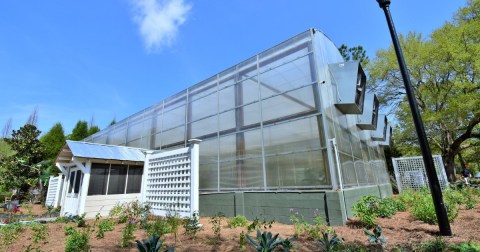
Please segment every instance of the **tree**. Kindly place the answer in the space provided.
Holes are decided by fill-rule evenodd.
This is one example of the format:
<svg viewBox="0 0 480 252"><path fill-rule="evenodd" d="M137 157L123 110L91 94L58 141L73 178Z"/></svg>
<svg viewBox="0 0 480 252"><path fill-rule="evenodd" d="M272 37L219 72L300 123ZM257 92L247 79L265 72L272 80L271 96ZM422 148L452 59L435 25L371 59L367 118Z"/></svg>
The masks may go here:
<svg viewBox="0 0 480 252"><path fill-rule="evenodd" d="M3 160L16 154L16 153L4 139L0 139L0 165L2 164Z"/></svg>
<svg viewBox="0 0 480 252"><path fill-rule="evenodd" d="M7 138L10 134L11 129L12 125L12 118L9 118L5 124L3 129L2 130L2 136L0 137L4 138Z"/></svg>
<svg viewBox="0 0 480 252"><path fill-rule="evenodd" d="M469 0L466 7L460 9L452 20L433 32L428 40L423 39L420 34L410 33L406 36L400 36L400 40L408 66L417 101L423 118L428 139L432 150L442 154L447 175L450 181L455 181L455 158L457 154L467 149L480 145L480 80L480 0ZM419 153L418 143L409 107L406 101L404 88L394 50L391 46L388 50L381 50L376 53L376 57L368 68L371 80L374 84L373 88L381 97L380 101L389 104L393 110L400 125L400 132L394 137L402 153Z"/></svg>
<svg viewBox="0 0 480 252"><path fill-rule="evenodd" d="M26 193L32 186L39 185L41 190L42 186L38 184L39 180L38 179L42 172L41 168L42 164L44 147L42 143L37 139L41 132L33 125L27 124L17 130L13 130L11 138L5 139L5 140L16 154L5 159L0 168L0 185L8 189L19 189L20 194Z"/></svg>
<svg viewBox="0 0 480 252"><path fill-rule="evenodd" d="M98 126L94 125L92 126L88 129L88 136L92 135L100 131L100 128Z"/></svg>
<svg viewBox="0 0 480 252"><path fill-rule="evenodd" d="M79 120L76 125L72 131L72 134L67 138L70 140L78 141L83 139L87 137L88 135L88 126L87 122L83 120Z"/></svg>
<svg viewBox="0 0 480 252"><path fill-rule="evenodd" d="M61 123L56 123L47 133L40 138L40 140L43 144L45 147L45 158L51 160L53 160L58 154L61 149L65 143L66 138Z"/></svg>
<svg viewBox="0 0 480 252"><path fill-rule="evenodd" d="M352 60L359 61L363 67L367 66L369 62L369 59L367 55L366 57L366 52L362 46L358 46L349 48L344 44L342 44L338 49L345 61L349 61Z"/></svg>

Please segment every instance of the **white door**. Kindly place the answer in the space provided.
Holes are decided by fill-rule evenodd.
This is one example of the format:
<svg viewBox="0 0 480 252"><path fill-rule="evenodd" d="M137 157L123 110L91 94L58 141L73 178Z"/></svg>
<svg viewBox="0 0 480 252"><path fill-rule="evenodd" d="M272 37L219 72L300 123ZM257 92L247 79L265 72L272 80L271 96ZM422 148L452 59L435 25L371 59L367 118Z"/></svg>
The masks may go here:
<svg viewBox="0 0 480 252"><path fill-rule="evenodd" d="M67 191L65 200L64 205L64 215L68 216L69 215L78 215L78 212L80 196L83 174L79 168L75 167L70 169L68 176L67 185Z"/></svg>

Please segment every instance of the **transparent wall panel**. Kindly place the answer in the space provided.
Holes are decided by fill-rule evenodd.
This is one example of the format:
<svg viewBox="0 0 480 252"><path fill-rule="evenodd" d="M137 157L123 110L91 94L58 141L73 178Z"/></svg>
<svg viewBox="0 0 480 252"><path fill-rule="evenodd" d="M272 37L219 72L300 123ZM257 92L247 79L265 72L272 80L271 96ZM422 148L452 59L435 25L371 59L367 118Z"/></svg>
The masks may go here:
<svg viewBox="0 0 480 252"><path fill-rule="evenodd" d="M253 79L255 78L252 78L245 80L238 83L237 84L241 90L241 99L239 99L239 101L238 105L241 105L251 103L259 100L259 90L257 80Z"/></svg>
<svg viewBox="0 0 480 252"><path fill-rule="evenodd" d="M258 102L251 104L241 107L241 111L242 111L240 116L243 117L243 126L248 126L253 124L260 123L260 105Z"/></svg>
<svg viewBox="0 0 480 252"><path fill-rule="evenodd" d="M221 136L219 140L219 144L220 148L219 147L220 153L220 161L229 161L236 160L236 148L237 138L235 134L232 135L222 136Z"/></svg>
<svg viewBox="0 0 480 252"><path fill-rule="evenodd" d="M219 131L222 131L236 128L236 117L235 110L229 110L231 111L222 112L224 113L219 114Z"/></svg>
<svg viewBox="0 0 480 252"><path fill-rule="evenodd" d="M352 157L348 155L342 154L344 153L339 153L339 155L341 166L342 175L344 187L349 187L356 186L358 185L357 181L355 168Z"/></svg>
<svg viewBox="0 0 480 252"><path fill-rule="evenodd" d="M128 142L127 142L126 146L140 148L142 148L142 143L140 138L138 139L132 140Z"/></svg>
<svg viewBox="0 0 480 252"><path fill-rule="evenodd" d="M360 159L355 158L354 165L355 165L355 169L359 185L368 185L369 183L367 172L364 161Z"/></svg>
<svg viewBox="0 0 480 252"><path fill-rule="evenodd" d="M312 75L310 71L310 61L308 55L299 58L293 61L286 64L280 65L274 68L266 68L268 70L260 74L261 97L264 98L276 94L297 88L302 86L307 85L312 83ZM273 63L265 66L267 67Z"/></svg>
<svg viewBox="0 0 480 252"><path fill-rule="evenodd" d="M238 135L242 135L243 135L244 147L245 148L243 156L237 156L237 158L250 158L261 157L262 155L262 137L261 132L258 128L257 130L253 130L244 132L242 133L238 133ZM242 137L238 136L239 140L240 139ZM259 168L262 169L262 167Z"/></svg>
<svg viewBox="0 0 480 252"><path fill-rule="evenodd" d="M218 96L219 101L218 108L219 106L219 111L224 111L232 109L235 107L235 101L236 99L235 94L235 90L234 86L229 86L229 87L219 90L219 98Z"/></svg>
<svg viewBox="0 0 480 252"><path fill-rule="evenodd" d="M163 117L163 129L169 129L180 125L185 124L185 105L181 105L181 106L173 108L170 110L165 109L165 111Z"/></svg>
<svg viewBox="0 0 480 252"><path fill-rule="evenodd" d="M137 121L128 124L127 138L127 142L132 142L130 141L138 139L143 135L141 134L145 134L145 133L143 129L143 122L141 121Z"/></svg>
<svg viewBox="0 0 480 252"><path fill-rule="evenodd" d="M238 175L236 162L235 160L233 161L221 162L219 163L220 171L220 190L228 190L237 189L239 188Z"/></svg>
<svg viewBox="0 0 480 252"><path fill-rule="evenodd" d="M162 108L158 108L154 113L153 115L152 122L152 127L154 127L154 130L152 130L156 133L160 133L162 129L163 121L163 110Z"/></svg>
<svg viewBox="0 0 480 252"><path fill-rule="evenodd" d="M242 177L242 188L251 189L263 189L264 187L263 170L263 163L262 158L255 158L251 159L246 159L242 161L242 166L243 166L241 179Z"/></svg>
<svg viewBox="0 0 480 252"><path fill-rule="evenodd" d="M318 167L324 164L321 151L311 151L309 152L305 152L271 156L266 157L266 166L267 188L270 189L290 187L318 187L327 185L327 179L323 167Z"/></svg>
<svg viewBox="0 0 480 252"><path fill-rule="evenodd" d="M104 144L108 143L107 142L107 136L108 132L104 132L104 133L97 136L92 140L93 143Z"/></svg>
<svg viewBox="0 0 480 252"><path fill-rule="evenodd" d="M262 109L263 121L267 121L297 114L304 112L312 111L316 111L312 85L307 87L289 92L282 94L266 99L262 101Z"/></svg>
<svg viewBox="0 0 480 252"><path fill-rule="evenodd" d="M264 127L264 133L263 133L265 149L265 155L275 155L285 153L305 151L316 150L320 149L319 131L316 116L279 124L271 126Z"/></svg>
<svg viewBox="0 0 480 252"><path fill-rule="evenodd" d="M305 41L305 43L297 43L300 44L292 48L292 47L286 48L288 47L276 47L263 53L259 54L260 61L259 63L260 67L259 71L262 73L269 70L269 69L273 69L292 61L309 53L309 47L310 41ZM287 45L291 47L291 44Z"/></svg>
<svg viewBox="0 0 480 252"><path fill-rule="evenodd" d="M200 162L199 175L199 190L218 190L218 138L211 139L205 140L200 143L200 149L201 149L199 158Z"/></svg>
<svg viewBox="0 0 480 252"><path fill-rule="evenodd" d="M114 126L116 127L109 133L108 140L108 144L113 145L125 145L126 139L126 132L127 132L125 123L122 124Z"/></svg>
<svg viewBox="0 0 480 252"><path fill-rule="evenodd" d="M218 99L217 95L218 94L215 93L202 97L198 99L191 102L191 113L190 117L191 121L195 121L197 120L217 113Z"/></svg>
<svg viewBox="0 0 480 252"><path fill-rule="evenodd" d="M184 142L185 140L185 128L184 126L180 126L180 127L175 128L165 131L163 131L161 135L161 139L162 143L161 144L162 146L169 145L179 142Z"/></svg>
<svg viewBox="0 0 480 252"><path fill-rule="evenodd" d="M196 121L190 124L191 128L191 138L197 138L206 135L216 133L218 130L218 121L217 116L211 116L197 121Z"/></svg>

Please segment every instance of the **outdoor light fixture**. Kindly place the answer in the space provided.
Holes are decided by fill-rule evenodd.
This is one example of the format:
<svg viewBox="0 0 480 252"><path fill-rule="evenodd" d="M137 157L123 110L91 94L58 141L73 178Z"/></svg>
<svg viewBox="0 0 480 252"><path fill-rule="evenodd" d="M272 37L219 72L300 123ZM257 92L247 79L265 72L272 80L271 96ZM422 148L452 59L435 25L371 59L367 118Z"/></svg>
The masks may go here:
<svg viewBox="0 0 480 252"><path fill-rule="evenodd" d="M335 106L345 114L362 114L366 88L366 76L363 69L358 61L351 62L346 62L331 64L329 64L329 69L331 74L332 82L336 88L336 99Z"/></svg>
<svg viewBox="0 0 480 252"><path fill-rule="evenodd" d="M451 236L452 234L445 205L443 199L441 189L434 165L433 159L427 139L422 120L418 110L416 101L403 55L390 12L389 7L391 0L376 0L385 13L386 18L390 33L397 57L405 87L406 93L412 113L412 115L423 157L430 188L431 191L441 235L446 236Z"/></svg>

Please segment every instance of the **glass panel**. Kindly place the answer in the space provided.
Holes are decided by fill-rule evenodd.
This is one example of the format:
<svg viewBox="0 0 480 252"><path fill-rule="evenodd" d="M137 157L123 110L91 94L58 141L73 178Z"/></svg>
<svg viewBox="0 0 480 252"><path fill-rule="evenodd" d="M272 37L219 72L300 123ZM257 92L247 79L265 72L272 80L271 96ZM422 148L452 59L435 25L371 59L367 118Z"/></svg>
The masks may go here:
<svg viewBox="0 0 480 252"><path fill-rule="evenodd" d="M359 185L365 185L369 184L368 181L368 177L366 171L365 163L362 160L355 158L355 162L354 163L357 176Z"/></svg>
<svg viewBox="0 0 480 252"><path fill-rule="evenodd" d="M76 173L75 180L74 193L77 194L78 194L80 189L81 183L83 178L82 173L80 170L77 170Z"/></svg>
<svg viewBox="0 0 480 252"><path fill-rule="evenodd" d="M312 85L307 87L272 97L268 99L262 101L262 109L263 121L268 121L274 119L293 115L304 112L312 111L316 111Z"/></svg>
<svg viewBox="0 0 480 252"><path fill-rule="evenodd" d="M324 162L321 151L312 151L310 152L306 152L266 157L266 165L267 187L272 189L276 188L295 187L304 187L323 186L327 185L327 178L325 172Z"/></svg>
<svg viewBox="0 0 480 252"><path fill-rule="evenodd" d="M218 167L217 162L213 163L204 163L199 165L199 189L202 190L215 190L216 192L218 185Z"/></svg>
<svg viewBox="0 0 480 252"><path fill-rule="evenodd" d="M260 83L262 88L261 93L262 99L276 93L283 92L305 85L312 83L312 75L310 71L310 62L308 56L304 56L296 60L287 64L281 65L274 68L269 68L269 70L260 74ZM272 62L271 64L277 65L277 62ZM264 67L269 67L269 64Z"/></svg>
<svg viewBox="0 0 480 252"><path fill-rule="evenodd" d="M191 137L194 138L199 137L217 132L218 130L217 124L218 124L217 116L212 116L207 118L191 123Z"/></svg>
<svg viewBox="0 0 480 252"><path fill-rule="evenodd" d="M230 86L219 91L219 111L223 111L227 110L232 109L235 107L235 91L234 86Z"/></svg>
<svg viewBox="0 0 480 252"><path fill-rule="evenodd" d="M257 81L253 78L242 81L242 82L236 84L240 86L242 95L241 99L239 101L238 105L241 105L250 103L259 100L259 90Z"/></svg>
<svg viewBox="0 0 480 252"><path fill-rule="evenodd" d="M235 160L236 158L236 136L235 134L233 135L229 135L220 137L219 145L220 147L220 159L221 161L230 160Z"/></svg>
<svg viewBox="0 0 480 252"><path fill-rule="evenodd" d="M242 135L242 133L244 138L245 152L243 158L247 158L260 157L262 156L262 145L261 138L262 140L261 132L258 128L257 130L248 131L246 132L240 133L237 135ZM241 156L237 158L242 158Z"/></svg>
<svg viewBox="0 0 480 252"><path fill-rule="evenodd" d="M108 178L108 173L110 165L106 164L97 164L93 163L91 169L91 174L90 178L88 191L88 195L105 195L106 193L107 184Z"/></svg>
<svg viewBox="0 0 480 252"><path fill-rule="evenodd" d="M357 186L356 174L354 165L352 157L341 153L339 153L340 160L342 173L343 181L345 187L356 186Z"/></svg>
<svg viewBox="0 0 480 252"><path fill-rule="evenodd" d="M243 126L246 126L261 122L260 121L260 107L258 102L248 105L245 106L241 108L243 112Z"/></svg>
<svg viewBox="0 0 480 252"><path fill-rule="evenodd" d="M161 139L161 145L163 146L179 142L183 142L185 137L185 131L184 126L180 126L182 127L179 127L162 132Z"/></svg>
<svg viewBox="0 0 480 252"><path fill-rule="evenodd" d="M112 131L110 133L108 137L108 144L115 145L123 145L125 144L126 136L126 124L122 124L114 127L116 128Z"/></svg>
<svg viewBox="0 0 480 252"><path fill-rule="evenodd" d="M108 194L124 194L125 192L126 178L127 170L127 166L125 165L111 165L110 172L110 174L108 186Z"/></svg>
<svg viewBox="0 0 480 252"><path fill-rule="evenodd" d="M69 184L69 188L68 193L71 193L73 191L75 179L75 171L71 171L70 173Z"/></svg>
<svg viewBox="0 0 480 252"><path fill-rule="evenodd" d="M192 101L191 106L192 113L191 117L191 121L195 121L201 118L217 113L217 108L218 104L217 93L212 94L194 101Z"/></svg>
<svg viewBox="0 0 480 252"><path fill-rule="evenodd" d="M143 170L143 166L136 166L130 165L128 169L128 171L127 192L125 193L140 193L141 191L142 178Z"/></svg>
<svg viewBox="0 0 480 252"><path fill-rule="evenodd" d="M260 158L257 158L253 159L247 159L243 160L243 186L244 188L255 189L253 188L259 189L263 189L264 187L263 171L262 164L262 159Z"/></svg>
<svg viewBox="0 0 480 252"><path fill-rule="evenodd" d="M237 182L238 178L236 165L236 161L233 161L229 162L222 162L218 165L220 165L220 188L221 190L236 189L239 187Z"/></svg>
<svg viewBox="0 0 480 252"><path fill-rule="evenodd" d="M181 105L181 106L168 111L165 111L163 118L163 129L168 129L181 125L185 123L185 105Z"/></svg>
<svg viewBox="0 0 480 252"><path fill-rule="evenodd" d="M232 129L236 128L235 111L236 110L232 110L219 114L219 130L221 131L225 130Z"/></svg>

